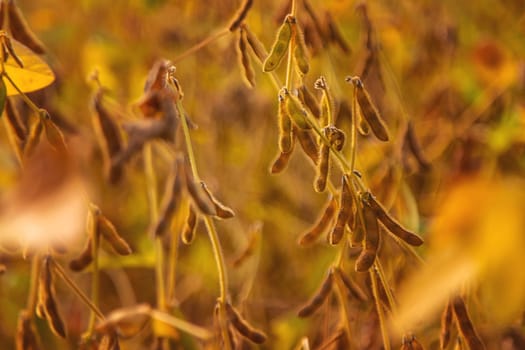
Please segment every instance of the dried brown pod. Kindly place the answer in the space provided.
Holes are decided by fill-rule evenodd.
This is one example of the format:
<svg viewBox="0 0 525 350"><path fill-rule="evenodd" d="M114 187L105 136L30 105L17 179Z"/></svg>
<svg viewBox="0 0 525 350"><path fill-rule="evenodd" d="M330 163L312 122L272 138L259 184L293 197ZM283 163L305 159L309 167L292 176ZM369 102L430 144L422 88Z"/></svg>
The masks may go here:
<svg viewBox="0 0 525 350"><path fill-rule="evenodd" d="M328 42L328 38L324 28L321 23L320 19L318 18L316 10L313 8L308 0L303 0L304 7L307 13L311 19L318 34L322 39L323 44L324 42Z"/></svg>
<svg viewBox="0 0 525 350"><path fill-rule="evenodd" d="M188 213L186 217L185 223L181 234L182 242L188 245L192 243L195 237L195 231L197 224L197 214L193 206L190 204L188 207Z"/></svg>
<svg viewBox="0 0 525 350"><path fill-rule="evenodd" d="M376 107L373 103L370 96L364 87L363 83L359 77L347 77L346 81L353 84L355 89L356 98L360 108L362 115L367 122L376 137L380 140L385 142L389 140L389 136L387 127L385 123L381 117Z"/></svg>
<svg viewBox="0 0 525 350"><path fill-rule="evenodd" d="M46 319L53 333L63 338L66 338L65 326L58 310L58 307L56 303L55 296L52 273L50 263L51 265L51 257L47 256L43 260L39 278L38 299L38 303L40 306L40 311L44 313Z"/></svg>
<svg viewBox="0 0 525 350"><path fill-rule="evenodd" d="M272 163L269 170L271 174L276 174L282 172L286 167L292 154L293 150L293 149L289 152L285 152L287 153L280 152Z"/></svg>
<svg viewBox="0 0 525 350"><path fill-rule="evenodd" d="M299 93L299 97L304 104L310 111L315 118L319 119L321 114L321 111L319 107L319 103L316 98L308 88L304 84L299 87L298 91Z"/></svg>
<svg viewBox="0 0 525 350"><path fill-rule="evenodd" d="M377 217L371 207L366 204L361 195L361 201L363 204L363 213L365 234L363 248L355 263L355 269L359 272L364 272L368 271L375 261L380 241L380 235Z"/></svg>
<svg viewBox="0 0 525 350"><path fill-rule="evenodd" d="M337 245L342 239L344 235L344 229L352 214L353 198L351 193L351 189L349 184L349 180L347 174L342 175L342 181L339 210L335 224L333 228L328 237L328 240L331 245Z"/></svg>
<svg viewBox="0 0 525 350"><path fill-rule="evenodd" d="M5 112L6 118L9 124L13 130L16 137L20 142L24 142L27 137L27 131L24 124L22 123L21 119L12 99L11 98L7 98L5 106Z"/></svg>
<svg viewBox="0 0 525 350"><path fill-rule="evenodd" d="M356 207L356 221L355 219L356 224L354 227L351 231L351 237L350 235L352 246L357 246L361 245L364 239L365 231L362 227L361 225L357 225L358 219L357 220L358 211L362 209Z"/></svg>
<svg viewBox="0 0 525 350"><path fill-rule="evenodd" d="M325 14L325 21L327 28L326 32L328 33L329 41L334 43L346 54L350 54L352 50L344 38L342 34L329 11L327 12Z"/></svg>
<svg viewBox="0 0 525 350"><path fill-rule="evenodd" d="M243 23L241 26L244 30L246 34L246 38L249 45L254 53L261 63L261 65L264 61L267 55L266 51L263 45L259 40L249 29L247 25Z"/></svg>
<svg viewBox="0 0 525 350"><path fill-rule="evenodd" d="M121 132L115 116L111 114L103 104L102 102L103 90L99 89L95 94L93 98L93 106L95 113L95 117L92 119L94 127L98 134L104 152L106 157L105 161L107 169L109 181L113 183L117 182L120 178L122 174L122 167L113 163L112 160L123 148L123 142Z"/></svg>
<svg viewBox="0 0 525 350"><path fill-rule="evenodd" d="M307 113L302 104L295 96L292 96L286 88L283 88L281 93L284 97L287 111L289 116L292 121L298 128L303 129L311 129L311 126L307 118Z"/></svg>
<svg viewBox="0 0 525 350"><path fill-rule="evenodd" d="M341 151L344 145L346 137L345 133L340 129L332 125L326 127L326 135L330 144L335 150L340 151Z"/></svg>
<svg viewBox="0 0 525 350"><path fill-rule="evenodd" d="M319 309L324 302L328 297L332 289L333 279L333 271L334 270L330 269L326 277L322 283L320 288L308 302L303 306L301 308L298 312L298 317L304 318L309 316Z"/></svg>
<svg viewBox="0 0 525 350"><path fill-rule="evenodd" d="M230 325L228 325L227 330L227 336L229 339L231 346L232 349L238 349L239 343L238 345L238 340L234 331L233 327ZM224 339L220 339L224 342L221 345L220 343L221 348L225 348L225 343ZM223 336L221 333L221 338L223 338Z"/></svg>
<svg viewBox="0 0 525 350"><path fill-rule="evenodd" d="M304 18L302 21L302 28L304 36L304 40L312 56L315 56L322 52L324 46L322 40L321 36L319 35L314 23L310 18Z"/></svg>
<svg viewBox="0 0 525 350"><path fill-rule="evenodd" d="M329 122L329 116L332 110L325 93L324 92L319 103L320 113L320 124L323 125L327 125Z"/></svg>
<svg viewBox="0 0 525 350"><path fill-rule="evenodd" d="M365 79L368 75L372 66L377 63L377 46L374 44L373 33L374 32L372 22L368 14L367 4L364 2L362 2L355 8L362 13L363 25L366 31L366 42L367 54L365 62L362 71L361 78Z"/></svg>
<svg viewBox="0 0 525 350"><path fill-rule="evenodd" d="M123 123L122 127L128 135L128 141L125 147L113 157L112 162L113 167L122 166L141 150L146 143L159 139L171 143L175 143L180 123L180 118L184 117L188 120L186 114L179 116L179 112L176 106L176 102L182 98L183 94L177 81L171 74L173 66L170 66L163 60L159 71L165 70L165 78L160 81L162 87L158 90L152 90L156 97L155 108L159 108L152 114L159 117L131 122ZM156 80L150 83L152 87L156 85Z"/></svg>
<svg viewBox="0 0 525 350"><path fill-rule="evenodd" d="M309 70L309 66L307 50L306 45L304 39L304 35L296 20L291 23L292 35L294 39L295 46L294 47L294 53L293 51L294 58L298 72L302 75L306 75Z"/></svg>
<svg viewBox="0 0 525 350"><path fill-rule="evenodd" d="M262 331L258 330L252 326L245 320L242 317L236 309L229 303L225 303L224 306L229 319L233 327L243 336L249 340L257 344L261 344L265 342L267 338L265 334Z"/></svg>
<svg viewBox="0 0 525 350"><path fill-rule="evenodd" d="M455 296L451 302L454 315L457 322L458 329L468 346L472 350L480 350L485 349L485 345L479 336L474 327L471 319L468 313L464 300L461 296Z"/></svg>
<svg viewBox="0 0 525 350"><path fill-rule="evenodd" d="M334 104L332 95L325 77L321 76L314 82L314 88L322 91L322 95L320 103L320 121L321 125L325 125L333 123L333 117Z"/></svg>
<svg viewBox="0 0 525 350"><path fill-rule="evenodd" d="M184 184L184 170L182 169L182 159L178 156L174 163L173 168L166 184L161 204L159 217L152 230L153 234L156 236L164 235L168 228L172 217L180 201Z"/></svg>
<svg viewBox="0 0 525 350"><path fill-rule="evenodd" d="M83 270L91 263L93 259L92 252L92 238L88 237L86 244L80 255L76 258L70 261L69 266L70 269L74 271L81 271Z"/></svg>
<svg viewBox="0 0 525 350"><path fill-rule="evenodd" d="M117 334L113 332L109 334L105 334L101 339L98 345L97 350L120 350L120 346Z"/></svg>
<svg viewBox="0 0 525 350"><path fill-rule="evenodd" d="M186 190L187 189L189 194L199 211L205 215L213 216L217 216L217 212L214 204L203 189L202 186L198 186L192 175L191 171L188 166L183 166L183 170L185 175Z"/></svg>
<svg viewBox="0 0 525 350"><path fill-rule="evenodd" d="M327 203L321 215L318 219L315 224L304 233L301 236L298 242L299 245L303 246L307 246L315 242L321 234L327 230L331 223L337 209L337 202L336 197L331 197Z"/></svg>
<svg viewBox="0 0 525 350"><path fill-rule="evenodd" d="M408 147L414 156L414 157L418 163L421 170L425 171L430 169L431 165L424 154L420 144L415 134L413 123L409 120L407 127L406 135L405 136Z"/></svg>
<svg viewBox="0 0 525 350"><path fill-rule="evenodd" d="M240 65L244 80L246 82L247 86L251 88L255 87L255 74L252 66L251 61L249 54L247 50L247 40L245 30L241 27L239 31L239 35L237 43L237 47L238 61Z"/></svg>
<svg viewBox="0 0 525 350"><path fill-rule="evenodd" d="M294 127L293 132L296 136L302 149L307 156L311 159L314 164L317 164L319 155L319 150L314 137L313 136L311 130L307 130L301 129Z"/></svg>
<svg viewBox="0 0 525 350"><path fill-rule="evenodd" d="M368 301L368 297L361 287L353 280L349 277L339 268L335 269L335 271L338 276L349 293L351 295L358 300L364 302Z"/></svg>
<svg viewBox="0 0 525 350"><path fill-rule="evenodd" d="M153 340L153 342L149 348L151 350L169 350L169 338L157 336L155 336Z"/></svg>
<svg viewBox="0 0 525 350"><path fill-rule="evenodd" d="M225 205L217 199L209 189L205 183L205 182L201 181L201 186L204 191L204 192L212 204L215 210L216 214L215 214L218 218L225 219L231 218L235 216L234 210Z"/></svg>
<svg viewBox="0 0 525 350"><path fill-rule="evenodd" d="M401 350L422 350L424 349L420 342L416 339L414 335L408 335L410 336L405 336L403 337Z"/></svg>
<svg viewBox="0 0 525 350"><path fill-rule="evenodd" d="M359 114L359 121L357 126L358 130L361 135L365 136L369 135L370 131L370 127L366 120L362 117L360 113Z"/></svg>
<svg viewBox="0 0 525 350"><path fill-rule="evenodd" d="M9 23L10 31L13 37L20 42L31 49L31 50L37 54L43 54L46 50L44 45L37 37L32 31L29 27L21 11L16 4L14 0L8 0L7 3L7 8L9 19Z"/></svg>
<svg viewBox="0 0 525 350"><path fill-rule="evenodd" d="M248 12L253 4L253 0L245 0L234 16L230 23L228 27L228 29L232 32L239 28L241 24L245 18Z"/></svg>
<svg viewBox="0 0 525 350"><path fill-rule="evenodd" d="M96 128L100 129L105 145L105 150L110 157L114 155L122 149L123 142L119 126L118 125L116 116L111 114L103 104L102 102L103 94L103 89L99 89L95 94L93 98L93 106L96 116L93 120Z"/></svg>
<svg viewBox="0 0 525 350"><path fill-rule="evenodd" d="M115 227L104 215L101 214L97 216L97 223L98 231L101 235L109 244L119 255L128 255L132 253L131 248L118 232Z"/></svg>
<svg viewBox="0 0 525 350"><path fill-rule="evenodd" d="M4 264L0 264L0 275L6 272L7 269L5 265Z"/></svg>
<svg viewBox="0 0 525 350"><path fill-rule="evenodd" d="M270 50L270 51L263 64L263 72L269 72L275 70L279 65L287 50L292 36L292 32L291 23L295 21L294 17L288 15L285 18L283 23L278 30L276 38Z"/></svg>
<svg viewBox="0 0 525 350"><path fill-rule="evenodd" d="M122 166L135 155L141 151L145 144L156 139L160 139L174 144L179 124L179 115L172 101L165 98L161 100L163 113L161 119L151 119L123 124L123 129L128 133L128 144L119 152L115 156L112 160L112 166L117 167Z"/></svg>
<svg viewBox="0 0 525 350"><path fill-rule="evenodd" d="M290 152L293 146L292 122L287 108L286 107L285 97L280 93L278 96L278 115L279 137L279 147L282 153Z"/></svg>
<svg viewBox="0 0 525 350"><path fill-rule="evenodd" d="M63 134L55 123L51 119L50 115L44 110L40 110L40 115L43 122L44 129L47 140L56 151L63 154L67 154L67 148Z"/></svg>
<svg viewBox="0 0 525 350"><path fill-rule="evenodd" d="M162 95L160 91L165 88L169 62L166 60L160 59L162 60L157 60L149 71L146 80L144 88L144 95L140 97L136 104L144 116L148 118L155 117L158 113L162 111L161 104Z"/></svg>
<svg viewBox="0 0 525 350"><path fill-rule="evenodd" d="M450 301L448 301L444 310L441 316L441 320L440 343L440 349L443 350L447 348L450 342L451 335L451 331L453 315L452 305Z"/></svg>
<svg viewBox="0 0 525 350"><path fill-rule="evenodd" d="M251 233L249 238L248 243L245 248L233 262L232 264L234 267L238 267L242 265L247 259L254 255L259 239L262 229L262 222L257 222L253 224L250 230Z"/></svg>
<svg viewBox="0 0 525 350"><path fill-rule="evenodd" d="M24 156L27 157L31 156L33 152L38 144L43 130L43 122L38 118L34 118L33 122L31 123L28 136L24 145Z"/></svg>
<svg viewBox="0 0 525 350"><path fill-rule="evenodd" d="M40 350L41 346L32 318L30 317L30 313L26 310L22 310L18 317L17 329L15 343L16 341L16 350Z"/></svg>
<svg viewBox="0 0 525 350"><path fill-rule="evenodd" d="M330 147L324 143L320 144L319 154L316 175L314 182L314 190L317 192L323 192L326 188L329 170L329 165ZM327 131L325 127L323 130L324 135L327 136Z"/></svg>
<svg viewBox="0 0 525 350"><path fill-rule="evenodd" d="M370 207L374 212L378 219L387 229L387 230L407 243L413 246L419 246L423 244L424 240L419 236L405 229L395 220L388 214L386 210L376 199L369 191L363 194L362 198L366 205L370 206Z"/></svg>

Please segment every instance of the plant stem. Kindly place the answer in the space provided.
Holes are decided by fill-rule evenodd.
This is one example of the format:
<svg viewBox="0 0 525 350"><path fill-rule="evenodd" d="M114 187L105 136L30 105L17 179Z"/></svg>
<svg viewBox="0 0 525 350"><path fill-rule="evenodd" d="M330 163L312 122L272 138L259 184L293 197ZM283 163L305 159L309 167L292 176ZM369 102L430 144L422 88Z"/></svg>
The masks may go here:
<svg viewBox="0 0 525 350"><path fill-rule="evenodd" d="M4 11L3 16L3 24L1 29L5 30L10 36L11 34L10 26L9 23L9 11L5 10ZM1 2L4 7L4 10L8 5L8 1L6 0L2 0Z"/></svg>
<svg viewBox="0 0 525 350"><path fill-rule="evenodd" d="M171 308L175 299L176 277L176 273L178 256L179 242L180 240L178 234L171 238L168 260L168 266L167 279L168 277L167 286L167 302L170 307ZM181 205L181 209L177 214L180 218L180 213L184 213L188 210L189 203L187 200ZM175 221L180 223L180 220Z"/></svg>
<svg viewBox="0 0 525 350"><path fill-rule="evenodd" d="M150 211L150 218L151 222L156 222L158 218L157 184L156 172L153 165L152 150L152 145L148 143L144 147L143 151L146 182L147 195ZM156 256L155 263L155 271L157 298L158 308L163 311L166 311L167 307L165 292L164 267L164 249L161 237L155 237L155 252Z"/></svg>
<svg viewBox="0 0 525 350"><path fill-rule="evenodd" d="M53 259L51 259L55 271L63 280L80 298L97 316L101 320L105 319L103 313L99 310L97 306L93 304L89 298L81 291L65 272L61 266Z"/></svg>
<svg viewBox="0 0 525 350"><path fill-rule="evenodd" d="M35 312L38 295L38 288L39 278L41 267L41 258L42 258L40 254L36 254L32 257L31 264L30 289L28 294L28 298L26 308L29 314L29 318L32 319L34 316L34 312Z"/></svg>
<svg viewBox="0 0 525 350"><path fill-rule="evenodd" d="M383 340L383 345L385 350L389 350L391 349L388 335L386 327L386 323L382 308L377 285L376 274L371 270L369 270L369 273L372 285L372 290L373 294L379 321L380 325L381 332Z"/></svg>
<svg viewBox="0 0 525 350"><path fill-rule="evenodd" d="M219 301L223 303L227 298L227 279L224 259L220 243L212 218L208 216L204 216L204 220L207 228L218 270L220 289L220 294ZM187 153L193 176L196 182L200 182L200 178L197 170L196 163L186 118L180 118L182 126ZM177 110L180 116L184 116L184 111L180 101L177 101Z"/></svg>
<svg viewBox="0 0 525 350"><path fill-rule="evenodd" d="M92 265L92 270L91 293L91 301L97 308L99 301L99 262L98 255L100 240L100 238L96 231L96 229L91 232L92 246L92 254L93 258ZM90 336L93 332L95 326L96 320L96 316L95 312L91 309L90 315L86 336ZM96 225L94 221L92 225Z"/></svg>
<svg viewBox="0 0 525 350"><path fill-rule="evenodd" d="M343 321L345 332L347 337L350 350L352 349L352 332L350 326L348 317L350 314L348 309L347 300L346 296L345 289L341 284L340 278L335 277L336 288L336 292L339 300L339 304L342 305L343 309L342 317L344 318Z"/></svg>
<svg viewBox="0 0 525 350"><path fill-rule="evenodd" d="M204 216L204 220L211 244L218 272L219 286L220 294L218 301L220 305L219 310L219 323L225 348L227 350L231 350L232 348L225 320L227 319L224 309L224 304L227 300L228 297L227 292L228 292L227 277L224 257L216 229L213 220L210 216ZM195 156L194 154L188 127L183 108L182 103L179 99L176 103L177 111L180 117L183 131L187 154L193 177L196 182L200 182L200 178L197 170Z"/></svg>
<svg viewBox="0 0 525 350"><path fill-rule="evenodd" d="M357 150L357 111L358 113L357 105L356 88L354 85L353 89L352 100L351 111L352 115L351 126L351 136L350 151L351 155L350 168L352 174L355 166L355 161Z"/></svg>
<svg viewBox="0 0 525 350"><path fill-rule="evenodd" d="M292 82L293 60L293 55L295 46L296 32L293 32L292 35L289 45L288 50L287 64L285 85L288 91L290 91L292 86ZM296 0L292 0L291 10L290 15L294 17L295 19L296 13Z"/></svg>
<svg viewBox="0 0 525 350"><path fill-rule="evenodd" d="M390 288L383 269L378 257L375 261L373 269L374 268L377 274L377 276L385 291L389 304L391 310L393 314L397 314L397 307L392 292Z"/></svg>
<svg viewBox="0 0 525 350"><path fill-rule="evenodd" d="M200 339L206 340L211 338L212 334L207 330L198 326L166 313L161 311L155 310L150 311L150 316L155 319L170 325L178 329L194 336Z"/></svg>
<svg viewBox="0 0 525 350"><path fill-rule="evenodd" d="M17 91L24 101L30 108L32 110L36 113L39 114L40 112L40 108L33 103L25 93L21 91L14 81L10 78L8 74L4 71L2 74L2 77L5 77L9 82Z"/></svg>
<svg viewBox="0 0 525 350"><path fill-rule="evenodd" d="M215 41L229 33L229 28L225 28L220 31L207 37L200 42L195 45L178 56L172 60L173 64L181 61L185 58L189 56Z"/></svg>

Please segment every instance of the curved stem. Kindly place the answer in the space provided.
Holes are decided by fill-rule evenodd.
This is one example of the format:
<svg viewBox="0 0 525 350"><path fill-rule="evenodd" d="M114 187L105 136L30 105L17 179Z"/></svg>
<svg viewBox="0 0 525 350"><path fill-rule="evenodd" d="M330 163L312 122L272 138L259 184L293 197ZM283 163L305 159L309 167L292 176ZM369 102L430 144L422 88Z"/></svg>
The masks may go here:
<svg viewBox="0 0 525 350"><path fill-rule="evenodd" d="M219 301L223 303L227 298L227 279L224 259L220 243L212 218L208 216L204 216L204 219L211 243L218 270L220 289L220 294ZM180 117L181 121L187 153L193 176L196 182L201 181L198 173L194 154L186 118ZM177 101L176 105L179 116L184 116L184 111L180 101Z"/></svg>
<svg viewBox="0 0 525 350"><path fill-rule="evenodd" d="M214 255L216 262L218 270L220 290L219 302L226 302L227 298L227 292L228 288L227 283L227 278L225 266L224 259L217 232L215 226L211 217L207 216L204 219L212 246Z"/></svg>

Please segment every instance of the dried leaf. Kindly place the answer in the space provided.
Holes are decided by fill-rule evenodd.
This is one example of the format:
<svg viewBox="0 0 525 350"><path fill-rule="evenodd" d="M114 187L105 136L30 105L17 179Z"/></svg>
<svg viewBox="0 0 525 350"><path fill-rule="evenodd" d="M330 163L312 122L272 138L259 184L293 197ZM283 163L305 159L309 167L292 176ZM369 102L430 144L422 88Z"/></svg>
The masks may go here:
<svg viewBox="0 0 525 350"><path fill-rule="evenodd" d="M5 62L5 73L11 80L15 82L18 88L25 93L41 89L51 84L55 78L54 74L49 66L38 56L27 47L15 40L11 39L13 46L13 48L17 55L24 63L24 67L20 68L18 63L9 60ZM7 96L18 95L18 92L8 80L4 77L3 79L6 86Z"/></svg>

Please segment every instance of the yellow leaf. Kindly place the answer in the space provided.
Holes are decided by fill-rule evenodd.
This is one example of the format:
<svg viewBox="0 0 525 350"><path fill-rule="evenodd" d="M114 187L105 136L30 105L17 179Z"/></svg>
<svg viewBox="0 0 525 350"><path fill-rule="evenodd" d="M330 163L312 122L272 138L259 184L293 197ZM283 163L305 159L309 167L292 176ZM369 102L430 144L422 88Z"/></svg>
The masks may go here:
<svg viewBox="0 0 525 350"><path fill-rule="evenodd" d="M20 68L14 59L10 56L5 63L5 73L17 86L22 92L29 92L41 89L51 84L55 78L54 74L46 62L24 45L11 38L12 45L17 56L20 58L23 63L24 67ZM18 92L8 80L4 76L4 80L7 90L7 96L10 96L19 94Z"/></svg>

